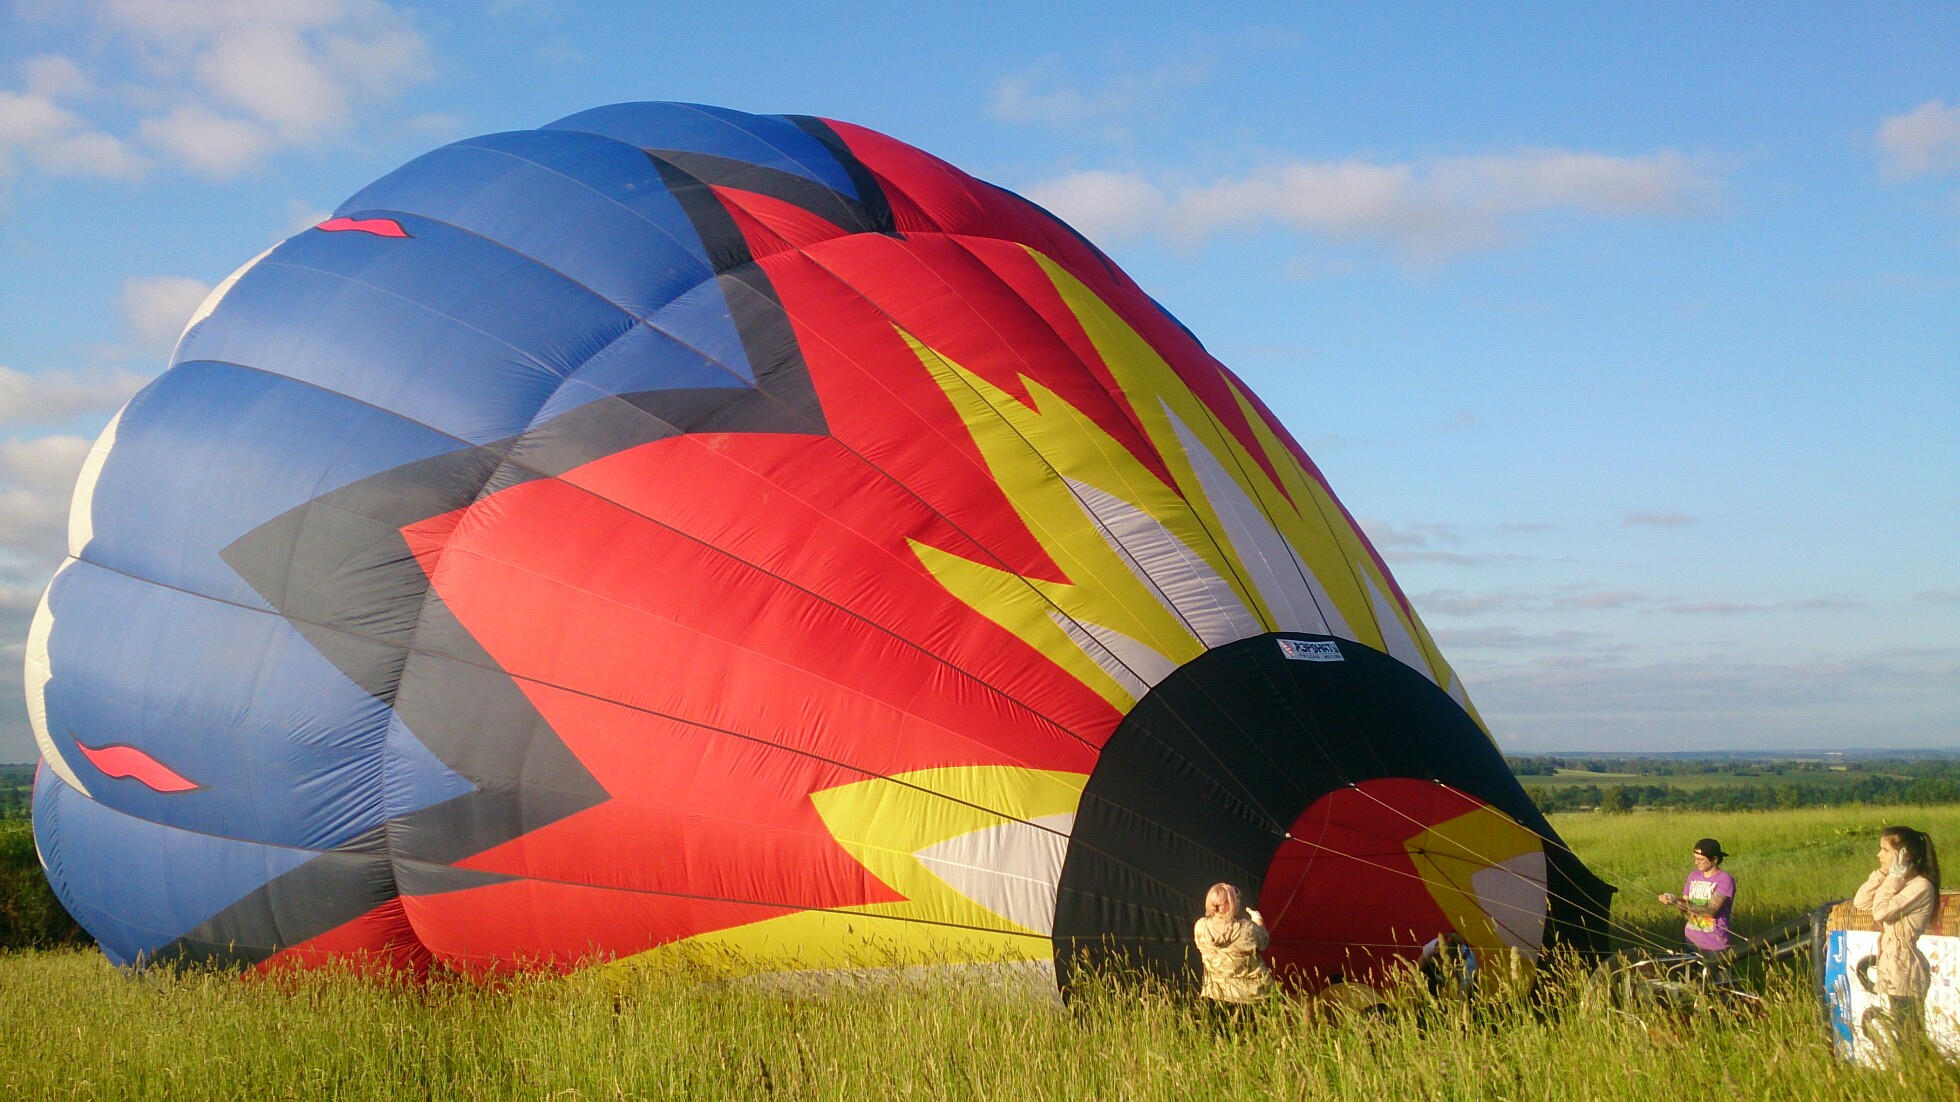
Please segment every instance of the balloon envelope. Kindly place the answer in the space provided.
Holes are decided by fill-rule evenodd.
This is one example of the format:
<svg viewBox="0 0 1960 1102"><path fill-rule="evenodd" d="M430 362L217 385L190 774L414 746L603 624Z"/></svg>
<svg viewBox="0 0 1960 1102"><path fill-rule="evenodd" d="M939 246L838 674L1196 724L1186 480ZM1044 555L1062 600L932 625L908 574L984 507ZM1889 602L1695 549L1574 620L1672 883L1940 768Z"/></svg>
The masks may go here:
<svg viewBox="0 0 1960 1102"><path fill-rule="evenodd" d="M1512 778L1456 677L1372 547L1294 440L1250 391L1102 254L1046 211L889 137L837 121L638 102L446 146L405 165L237 272L199 309L166 370L102 434L76 490L69 557L48 588L29 641L28 698L44 760L34 810L40 851L57 893L115 961L213 958L267 968L358 955L416 969L570 968L596 961L713 949L758 970L848 967L874 961L1015 964L1042 974L1103 946L1176 970L1191 966L1190 925L1211 882L1234 882L1266 913L1276 964L1305 977L1366 971L1451 928L1488 951L1596 937L1608 891L1570 856Z"/></svg>

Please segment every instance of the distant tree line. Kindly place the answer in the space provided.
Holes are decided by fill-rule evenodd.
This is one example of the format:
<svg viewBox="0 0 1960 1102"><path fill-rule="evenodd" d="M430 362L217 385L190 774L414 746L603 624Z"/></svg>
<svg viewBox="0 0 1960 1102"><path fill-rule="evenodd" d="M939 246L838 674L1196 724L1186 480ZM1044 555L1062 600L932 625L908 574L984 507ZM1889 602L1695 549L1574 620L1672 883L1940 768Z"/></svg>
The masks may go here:
<svg viewBox="0 0 1960 1102"><path fill-rule="evenodd" d="M0 766L0 821L28 817L30 808L33 779L33 768L29 766Z"/></svg>
<svg viewBox="0 0 1960 1102"><path fill-rule="evenodd" d="M1683 787L1666 783L1577 783L1527 787L1535 803L1543 811L1597 810L1609 813L1626 812L1638 807L1717 811L1790 809L1823 806L1960 803L1960 759L1910 760L1875 759L1852 762L1697 760L1631 758L1566 758L1539 756L1508 759L1519 776L1549 776L1561 771L1665 777L1727 775L1741 783Z"/></svg>

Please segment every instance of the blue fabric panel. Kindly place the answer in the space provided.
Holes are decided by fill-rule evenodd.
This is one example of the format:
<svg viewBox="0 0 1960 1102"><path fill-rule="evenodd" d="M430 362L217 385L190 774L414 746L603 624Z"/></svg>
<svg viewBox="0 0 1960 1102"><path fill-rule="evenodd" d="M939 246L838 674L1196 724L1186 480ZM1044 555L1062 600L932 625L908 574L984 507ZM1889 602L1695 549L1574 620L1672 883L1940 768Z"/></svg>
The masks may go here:
<svg viewBox="0 0 1960 1102"><path fill-rule="evenodd" d="M780 116L759 115L698 104L666 102L640 102L610 105L570 115L547 125L545 130L574 130L603 135L645 149L663 149L709 154L769 167L823 184L848 197L859 199L846 171L821 142Z"/></svg>
<svg viewBox="0 0 1960 1102"><path fill-rule="evenodd" d="M132 817L92 801L43 768L36 783L34 824L36 839L51 884L66 909L95 936L110 959L119 966L134 963L139 955L156 951L242 897L314 856L311 852L217 838Z"/></svg>
<svg viewBox="0 0 1960 1102"><path fill-rule="evenodd" d="M382 775L382 814L389 819L394 819L474 791L476 787L443 764L408 729L396 713L390 717L385 739L386 759Z"/></svg>
<svg viewBox="0 0 1960 1102"><path fill-rule="evenodd" d="M706 354L649 325L640 325L582 366L545 405L535 420L539 425L562 413L607 396L657 390L693 388L743 388L752 385L746 373L737 373L729 364L715 362ZM705 324L713 324L713 303L699 313L710 314ZM725 306L719 316L726 318ZM711 297L719 301L718 291ZM689 298L690 305L700 300Z"/></svg>
<svg viewBox="0 0 1960 1102"><path fill-rule="evenodd" d="M115 444L103 467L93 499L94 534L82 556L118 571L230 601L269 607L219 556L220 550L247 532L314 497L383 470L457 449L460 443L386 412L310 386L228 364L181 363L144 389L122 414Z"/></svg>
<svg viewBox="0 0 1960 1102"><path fill-rule="evenodd" d="M62 572L48 596L54 620L48 646L54 675L46 688L49 735L98 801L140 818L215 834L288 846L329 849L384 821L382 777L390 714L385 705L349 681L283 618L143 582L79 561ZM73 744L78 740L98 749L111 744L134 746L202 788L178 793L157 792L135 778L112 778L97 771ZM414 789L428 795L435 786L424 780Z"/></svg>
<svg viewBox="0 0 1960 1102"><path fill-rule="evenodd" d="M308 231L290 239L243 276L210 317L191 331L179 351L179 361L207 359L246 365L347 395L477 444L520 433L565 375L631 327L632 318L581 286L519 254L454 227L404 215L398 219L412 238L392 238L356 231Z"/></svg>
<svg viewBox="0 0 1960 1102"><path fill-rule="evenodd" d="M690 290L677 298L651 319L651 324L719 365L744 365L741 373L746 381L753 381L754 377L733 323L728 301L718 281L710 281Z"/></svg>
<svg viewBox="0 0 1960 1102"><path fill-rule="evenodd" d="M429 153L356 194L336 212L348 218L407 213L447 223L499 243L568 277L639 317L647 317L681 293L713 276L708 257L690 222L644 152L604 137L576 132L526 131L471 139Z"/></svg>

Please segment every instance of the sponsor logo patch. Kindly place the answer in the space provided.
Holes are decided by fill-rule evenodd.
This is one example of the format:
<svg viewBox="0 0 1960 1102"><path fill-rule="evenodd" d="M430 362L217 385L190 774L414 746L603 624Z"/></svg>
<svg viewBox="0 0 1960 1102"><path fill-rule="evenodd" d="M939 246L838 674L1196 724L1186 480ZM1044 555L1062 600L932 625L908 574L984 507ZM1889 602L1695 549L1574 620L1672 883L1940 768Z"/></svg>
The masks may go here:
<svg viewBox="0 0 1960 1102"><path fill-rule="evenodd" d="M1277 641L1280 651L1285 658L1298 661L1337 662L1345 660L1337 644L1332 641L1312 641L1281 638Z"/></svg>

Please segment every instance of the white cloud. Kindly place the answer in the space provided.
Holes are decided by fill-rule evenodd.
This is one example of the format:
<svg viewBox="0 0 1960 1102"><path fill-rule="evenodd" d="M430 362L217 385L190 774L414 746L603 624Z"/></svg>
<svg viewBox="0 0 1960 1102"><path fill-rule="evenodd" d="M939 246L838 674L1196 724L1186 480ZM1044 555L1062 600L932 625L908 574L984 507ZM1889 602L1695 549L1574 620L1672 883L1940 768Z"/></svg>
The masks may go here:
<svg viewBox="0 0 1960 1102"><path fill-rule="evenodd" d="M1876 141L1881 153L1881 168L1887 175L1902 178L1960 169L1960 104L1949 106L1938 100L1930 100L1910 112L1883 120L1877 133Z"/></svg>
<svg viewBox="0 0 1960 1102"><path fill-rule="evenodd" d="M1435 550L1418 550L1414 551L1390 549L1382 551L1384 558L1395 564L1431 563L1460 566L1481 566L1529 561L1528 557L1512 554L1487 552L1470 553Z"/></svg>
<svg viewBox="0 0 1960 1102"><path fill-rule="evenodd" d="M292 27L250 26L237 29L211 41L195 65L198 81L217 103L268 123L283 138L299 145L316 141L322 133L346 124L349 92L326 68Z"/></svg>
<svg viewBox="0 0 1960 1102"><path fill-rule="evenodd" d="M1496 648L1500 649L1527 648L1567 649L1603 638L1596 633L1568 630L1539 633L1526 633L1510 626L1476 629L1440 629L1433 632L1433 637L1440 646L1448 648Z"/></svg>
<svg viewBox="0 0 1960 1102"><path fill-rule="evenodd" d="M1795 599L1780 603L1779 607L1803 611L1831 611L1861 608L1865 606L1865 601L1852 596L1839 594Z"/></svg>
<svg viewBox="0 0 1960 1102"><path fill-rule="evenodd" d="M1768 610L1771 606L1765 604L1722 600L1693 602L1676 602L1662 606L1661 611L1680 614L1699 615L1731 615Z"/></svg>
<svg viewBox="0 0 1960 1102"><path fill-rule="evenodd" d="M286 205L286 234L289 236L316 226L332 217L331 209L319 207L301 200L289 200Z"/></svg>
<svg viewBox="0 0 1960 1102"><path fill-rule="evenodd" d="M1413 604L1424 615L1470 616L1499 611L1516 611L1535 607L1539 602L1529 594L1513 591L1472 594L1456 590L1436 590L1416 595L1411 598Z"/></svg>
<svg viewBox="0 0 1960 1102"><path fill-rule="evenodd" d="M0 426L50 424L81 414L113 412L149 380L148 376L132 371L77 372L57 370L31 374L0 366Z"/></svg>
<svg viewBox="0 0 1960 1102"><path fill-rule="evenodd" d="M405 15L380 0L112 0L68 13L67 18L100 44L87 63L54 54L32 57L19 66L21 91L0 90L0 157L32 164L46 171L127 176L141 170L149 154L207 176L221 178L245 171L281 147L318 144L350 131L362 106L389 100L430 73L427 44ZM115 97L95 95L103 77L118 83Z"/></svg>
<svg viewBox="0 0 1960 1102"><path fill-rule="evenodd" d="M1413 262L1432 263L1513 243L1523 237L1523 222L1532 215L1560 212L1602 218L1685 217L1708 211L1720 191L1720 182L1683 155L1669 150L1646 156L1616 156L1584 151L1541 149L1505 155L1485 155L1388 164L1357 160L1273 164L1240 176L1181 184L1163 184L1138 174L1099 170L1079 171L1026 188L1026 193L1094 239L1109 240L1155 235L1188 247L1223 233L1252 232L1274 225L1300 234L1340 242L1364 242L1390 248Z"/></svg>
<svg viewBox="0 0 1960 1102"><path fill-rule="evenodd" d="M1446 545L1461 545L1464 541L1463 531L1449 523L1418 522L1400 526L1363 516L1358 522L1371 543L1393 564L1432 563L1460 566L1480 566L1527 561L1525 556L1496 552L1469 552L1444 549Z"/></svg>
<svg viewBox="0 0 1960 1102"><path fill-rule="evenodd" d="M1756 662L1746 660L1622 662L1608 657L1575 662L1538 659L1485 666L1469 681L1480 708L1507 746L1529 745L1541 748L1634 750L1952 745L1957 733L1952 718L1960 704L1960 682L1938 663L1873 655L1808 661Z"/></svg>
<svg viewBox="0 0 1960 1102"><path fill-rule="evenodd" d="M1358 522L1373 543L1379 548L1424 548L1436 543L1456 544L1462 542L1462 534L1455 525L1435 522L1417 522L1401 526L1373 518L1363 517Z"/></svg>
<svg viewBox="0 0 1960 1102"><path fill-rule="evenodd" d="M138 128L142 139L174 160L205 176L221 179L235 175L260 161L276 144L275 137L269 129L254 121L220 114L197 105L180 105L166 114L142 120Z"/></svg>
<svg viewBox="0 0 1960 1102"><path fill-rule="evenodd" d="M27 584L23 585L0 585L0 622L12 623L26 620L35 610L45 586ZM18 640L20 635L24 633L24 623L21 631L7 631L2 634L12 642Z"/></svg>
<svg viewBox="0 0 1960 1102"><path fill-rule="evenodd" d="M53 435L29 439L0 441L0 588L13 588L42 581L64 554L69 503L76 478L92 442L80 436Z"/></svg>
<svg viewBox="0 0 1960 1102"><path fill-rule="evenodd" d="M1637 592L1612 590L1614 591L1589 591L1570 594L1559 598L1557 603L1563 606L1591 609L1612 609L1645 602L1648 598L1643 594Z"/></svg>
<svg viewBox="0 0 1960 1102"><path fill-rule="evenodd" d="M71 486L91 446L91 440L78 436L59 434L36 438L0 440L0 478L11 484L36 489Z"/></svg>
<svg viewBox="0 0 1960 1102"><path fill-rule="evenodd" d="M1024 70L1001 77L994 85L988 113L1001 120L1062 126L1114 118L1201 83L1210 74L1211 63L1198 59L1173 60L1139 72L1124 73L1086 84L1065 71L1059 58L1051 56Z"/></svg>
<svg viewBox="0 0 1960 1102"><path fill-rule="evenodd" d="M1662 612L1695 615L1705 614L1724 615L1776 611L1839 611L1864 607L1864 602L1854 597L1838 594L1813 597L1797 598L1771 602L1750 602L1723 600L1713 600L1694 602L1676 602L1663 605L1658 609Z"/></svg>
<svg viewBox="0 0 1960 1102"><path fill-rule="evenodd" d="M154 349L165 349L173 346L188 320L212 289L210 285L194 278L168 275L125 279L121 292L121 304L126 326L144 344Z"/></svg>
<svg viewBox="0 0 1960 1102"><path fill-rule="evenodd" d="M0 172L10 172L20 160L57 175L88 175L118 178L134 177L142 172L145 162L118 138L89 128L80 116L62 107L43 94L0 91Z"/></svg>
<svg viewBox="0 0 1960 1102"><path fill-rule="evenodd" d="M1172 202L1161 189L1138 175L1106 170L1084 170L1026 189L1026 197L1056 214L1092 240L1105 241L1130 237L1162 221Z"/></svg>
<svg viewBox="0 0 1960 1102"><path fill-rule="evenodd" d="M37 438L0 440L0 701L0 761L32 760L33 754L21 706L21 657L29 620L49 577L65 553L69 503L76 478L92 442L74 435L51 435Z"/></svg>
<svg viewBox="0 0 1960 1102"><path fill-rule="evenodd" d="M1645 527L1676 528L1698 524L1700 519L1689 515L1671 512L1642 512L1629 514L1624 517L1622 523L1623 527Z"/></svg>
<svg viewBox="0 0 1960 1102"><path fill-rule="evenodd" d="M92 83L76 62L70 58L57 55L43 55L24 60L19 67L25 89L30 95L54 98L84 96L93 92Z"/></svg>

